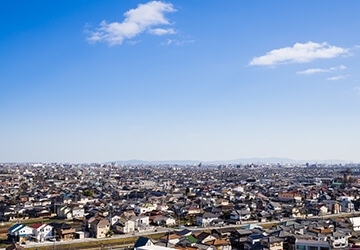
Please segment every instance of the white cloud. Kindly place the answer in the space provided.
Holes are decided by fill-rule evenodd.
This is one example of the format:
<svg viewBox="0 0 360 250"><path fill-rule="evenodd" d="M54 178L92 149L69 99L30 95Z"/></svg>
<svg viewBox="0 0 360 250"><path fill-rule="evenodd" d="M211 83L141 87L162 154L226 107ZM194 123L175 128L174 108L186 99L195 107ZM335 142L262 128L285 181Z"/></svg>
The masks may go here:
<svg viewBox="0 0 360 250"><path fill-rule="evenodd" d="M327 78L327 80L331 80L336 81L334 80L339 80L349 77L349 75L338 75L340 76L336 76Z"/></svg>
<svg viewBox="0 0 360 250"><path fill-rule="evenodd" d="M263 65L270 66L279 64L292 63L303 63L310 62L317 59L333 58L348 53L349 49L334 46L330 45L326 42L321 43L315 43L310 41L307 43L297 43L292 47L287 47L273 50L267 53L263 56L255 57L251 60L250 65Z"/></svg>
<svg viewBox="0 0 360 250"><path fill-rule="evenodd" d="M194 40L185 40L171 39L167 39L166 42L161 43L161 45L171 45L171 44L179 46L186 44L193 43L196 41Z"/></svg>
<svg viewBox="0 0 360 250"><path fill-rule="evenodd" d="M346 66L342 65L341 65L337 67L332 67L327 69L315 68L311 68L304 71L298 71L297 74L304 74L306 75L318 73L330 72L338 70L342 70L346 69Z"/></svg>
<svg viewBox="0 0 360 250"><path fill-rule="evenodd" d="M153 1L143 4L139 4L136 9L132 9L124 13L125 19L123 22L117 22L107 23L106 21L102 21L96 31L90 32L90 36L88 38L88 42L106 42L112 45L120 45L126 39L130 39L143 32L148 30L150 34L162 35L166 34L171 34L175 33L173 29L153 29L152 27L159 25L170 25L170 22L165 18L164 14L170 12L175 12L176 10L171 3L166 3L159 1Z"/></svg>
<svg viewBox="0 0 360 250"><path fill-rule="evenodd" d="M173 34L177 33L172 28L168 29L157 28L155 29L150 29L149 32L151 34L162 36L163 35L169 34Z"/></svg>
<svg viewBox="0 0 360 250"><path fill-rule="evenodd" d="M126 42L129 44L134 45L135 45L141 42L141 40L131 40Z"/></svg>

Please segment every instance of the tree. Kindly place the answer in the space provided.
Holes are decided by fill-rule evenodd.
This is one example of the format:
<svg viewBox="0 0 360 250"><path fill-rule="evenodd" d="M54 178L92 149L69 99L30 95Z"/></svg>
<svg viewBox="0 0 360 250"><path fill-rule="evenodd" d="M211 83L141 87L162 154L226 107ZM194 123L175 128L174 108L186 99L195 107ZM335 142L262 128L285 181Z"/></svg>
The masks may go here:
<svg viewBox="0 0 360 250"><path fill-rule="evenodd" d="M225 219L230 219L231 212L229 211L224 211L223 214Z"/></svg>
<svg viewBox="0 0 360 250"><path fill-rule="evenodd" d="M113 235L113 231L111 230L109 230L106 234L107 237L111 237Z"/></svg>
<svg viewBox="0 0 360 250"><path fill-rule="evenodd" d="M187 196L188 195L190 191L189 187L187 187L185 191L185 195Z"/></svg>
<svg viewBox="0 0 360 250"><path fill-rule="evenodd" d="M88 189L83 192L84 195L89 197L93 197L93 191L90 189Z"/></svg>

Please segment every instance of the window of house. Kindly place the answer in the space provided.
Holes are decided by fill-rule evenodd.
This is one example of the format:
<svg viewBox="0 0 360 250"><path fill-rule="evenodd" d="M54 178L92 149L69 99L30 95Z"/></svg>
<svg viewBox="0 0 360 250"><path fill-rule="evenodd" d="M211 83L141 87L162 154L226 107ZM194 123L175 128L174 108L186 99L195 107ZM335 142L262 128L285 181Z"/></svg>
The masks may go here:
<svg viewBox="0 0 360 250"><path fill-rule="evenodd" d="M330 250L329 247L320 247L320 250Z"/></svg>
<svg viewBox="0 0 360 250"><path fill-rule="evenodd" d="M296 249L303 250L307 249L306 248L306 246L301 245L297 245Z"/></svg>
<svg viewBox="0 0 360 250"><path fill-rule="evenodd" d="M309 250L318 250L318 247L312 246L311 247L310 245Z"/></svg>

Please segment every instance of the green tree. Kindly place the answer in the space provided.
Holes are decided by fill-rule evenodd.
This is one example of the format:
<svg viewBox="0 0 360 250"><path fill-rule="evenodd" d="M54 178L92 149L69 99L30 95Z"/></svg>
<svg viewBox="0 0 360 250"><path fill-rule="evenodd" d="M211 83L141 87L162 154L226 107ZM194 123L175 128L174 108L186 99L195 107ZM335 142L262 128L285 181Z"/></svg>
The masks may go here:
<svg viewBox="0 0 360 250"><path fill-rule="evenodd" d="M111 230L109 230L106 234L107 237L111 237L113 235L113 231Z"/></svg>
<svg viewBox="0 0 360 250"><path fill-rule="evenodd" d="M83 192L84 195L89 197L93 197L93 191L90 189L88 189Z"/></svg>

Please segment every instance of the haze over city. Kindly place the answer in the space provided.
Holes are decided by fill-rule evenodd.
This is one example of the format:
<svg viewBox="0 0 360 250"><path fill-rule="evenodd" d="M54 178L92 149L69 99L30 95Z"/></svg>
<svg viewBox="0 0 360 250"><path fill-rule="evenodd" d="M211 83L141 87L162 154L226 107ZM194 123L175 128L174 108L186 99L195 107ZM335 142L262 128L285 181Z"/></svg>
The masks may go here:
<svg viewBox="0 0 360 250"><path fill-rule="evenodd" d="M335 159L351 162L360 162L358 151L360 112L359 56L360 52L358 1L178 1L78 1L1 1L0 66L0 162L104 162L135 159L153 161L182 160L223 161L241 158L283 157L298 160L324 160Z"/></svg>

